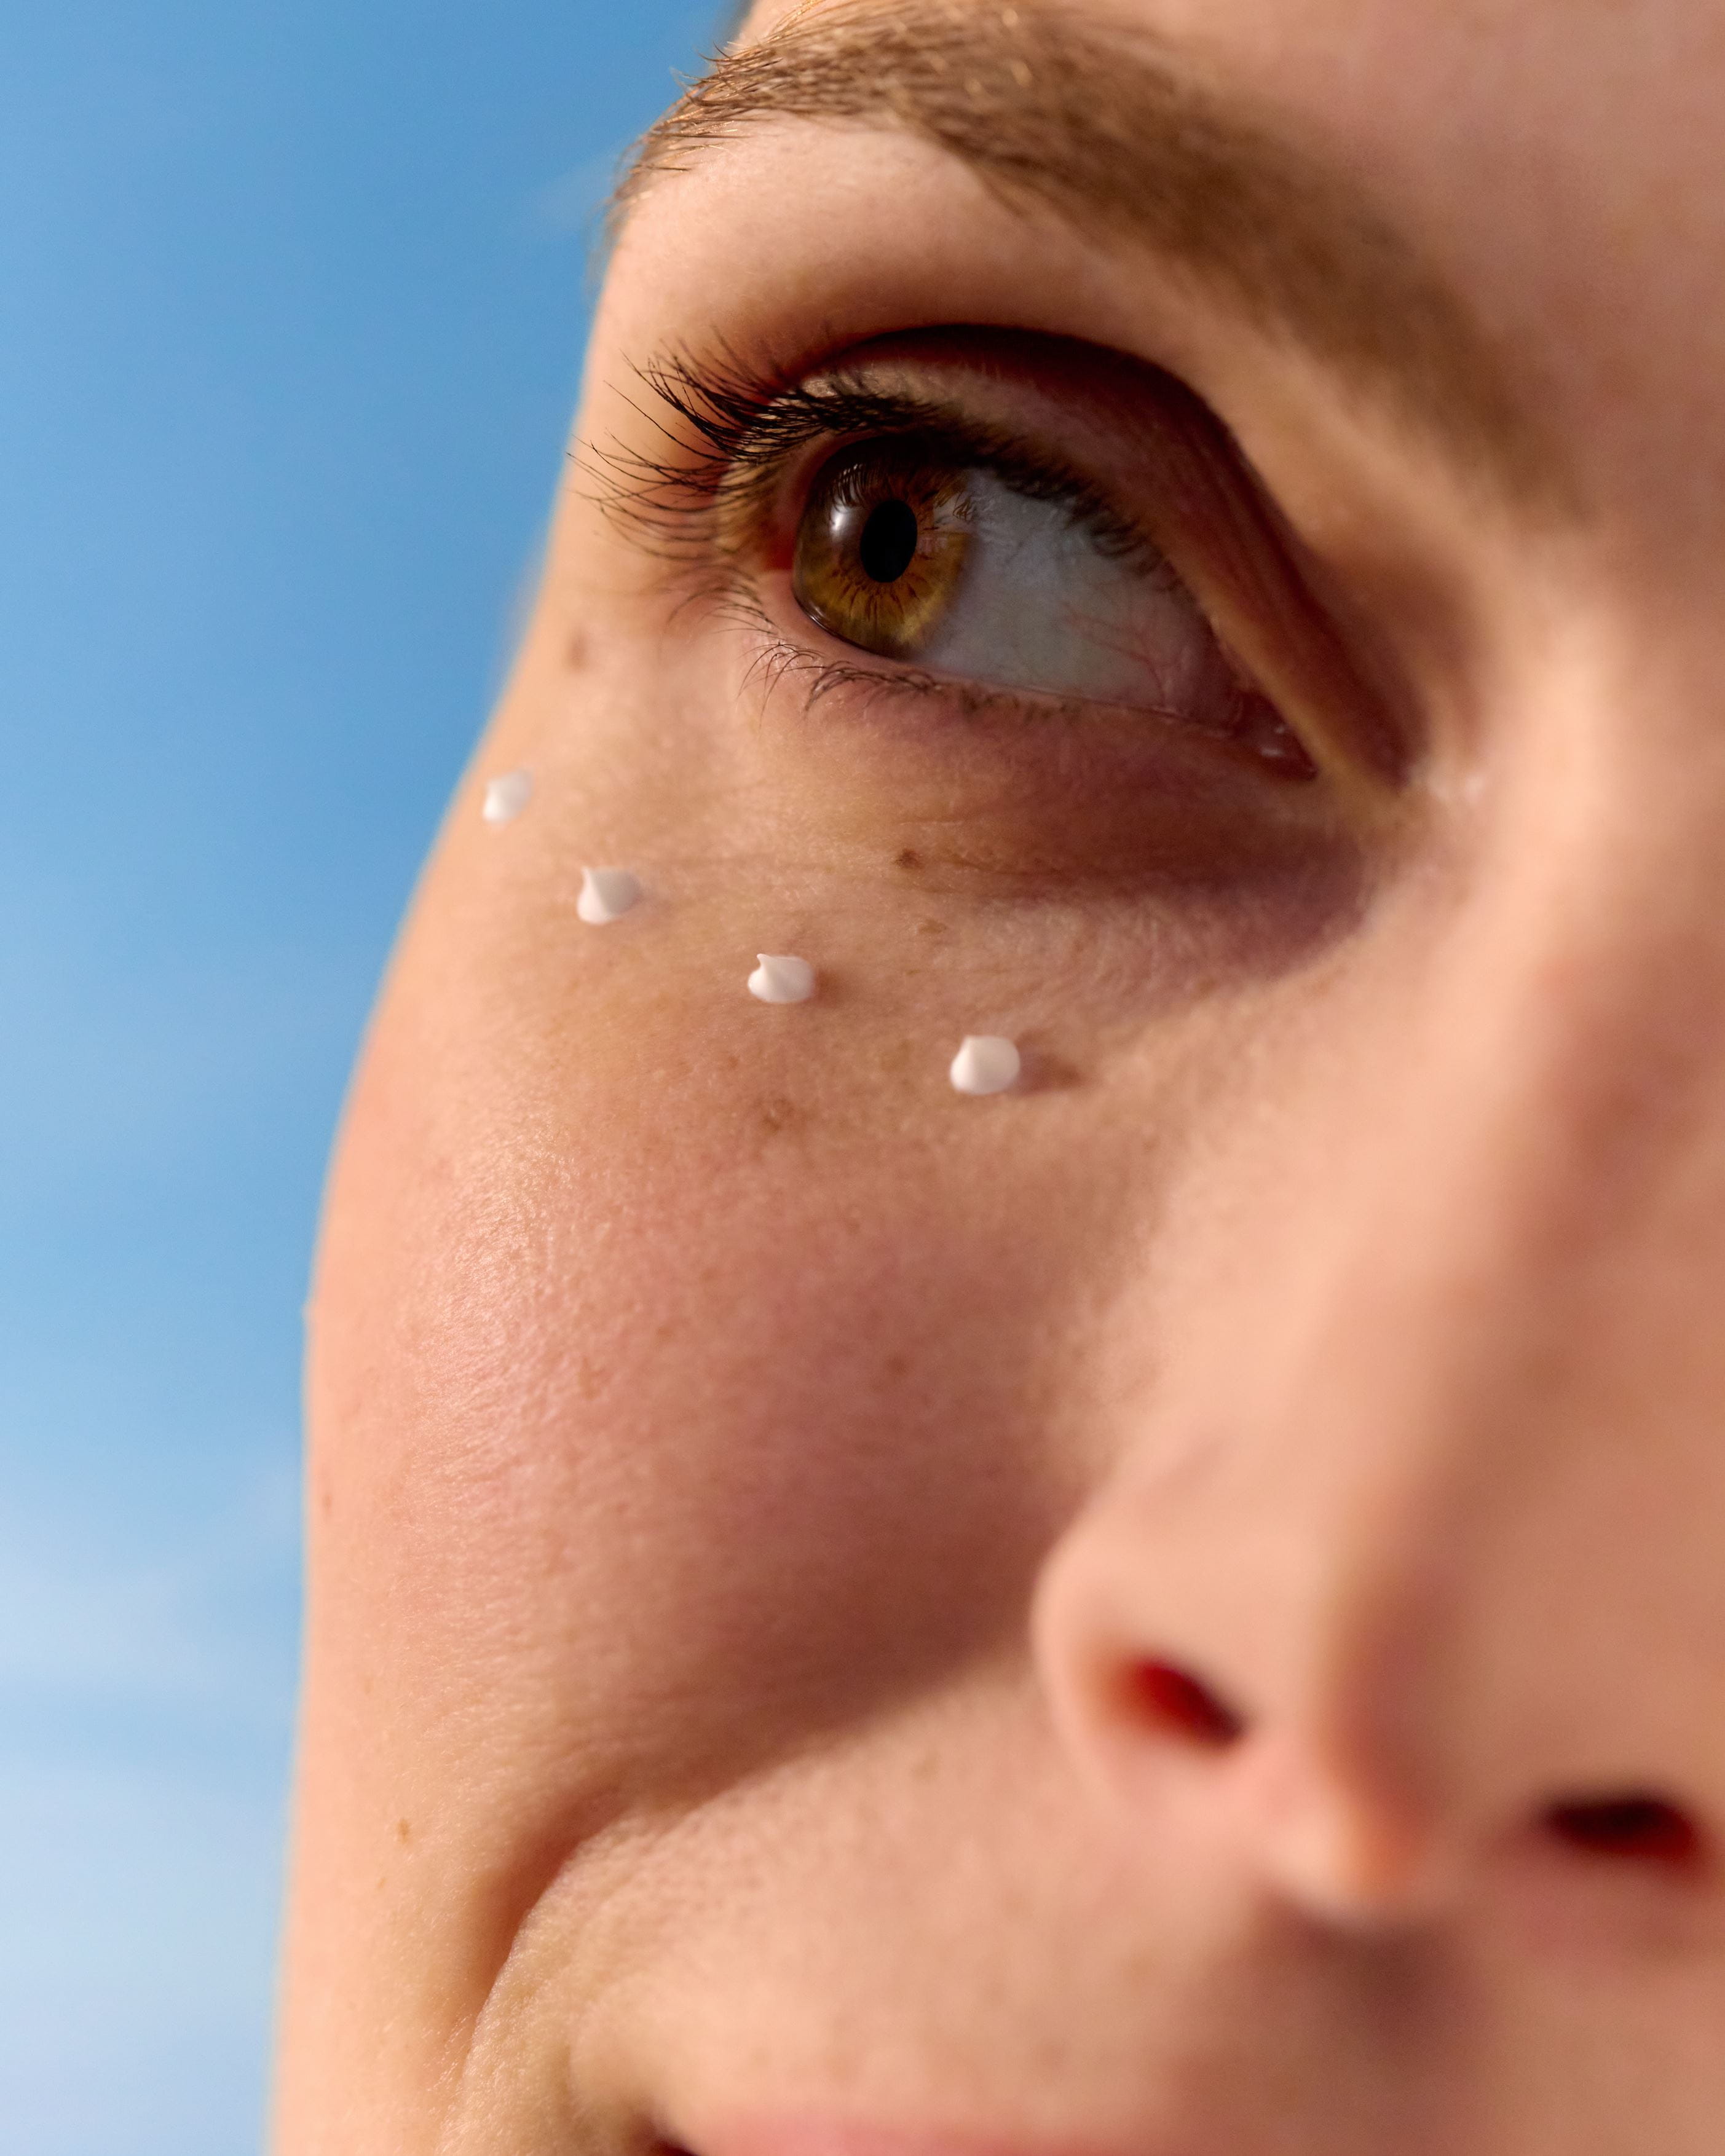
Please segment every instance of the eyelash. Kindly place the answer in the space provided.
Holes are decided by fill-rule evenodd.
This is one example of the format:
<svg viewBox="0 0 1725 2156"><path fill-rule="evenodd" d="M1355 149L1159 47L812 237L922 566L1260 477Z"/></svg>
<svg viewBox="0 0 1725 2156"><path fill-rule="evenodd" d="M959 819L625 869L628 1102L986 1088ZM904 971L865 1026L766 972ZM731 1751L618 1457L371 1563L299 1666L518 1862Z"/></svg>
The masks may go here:
<svg viewBox="0 0 1725 2156"><path fill-rule="evenodd" d="M956 465L988 470L1021 494L1059 506L1111 557L1163 565L1159 550L1092 481L1051 456L937 402L876 391L843 372L784 388L781 377L752 374L732 358L708 365L681 356L639 370L639 379L662 410L644 413L667 438L674 451L661 459L636 449L600 452L595 460L605 476L601 506L667 562L710 576L696 583L700 595L736 600L746 597L743 574L760 542L762 524L793 464L817 444L919 437L928 440ZM895 670L845 667L842 675L950 690L952 684Z"/></svg>

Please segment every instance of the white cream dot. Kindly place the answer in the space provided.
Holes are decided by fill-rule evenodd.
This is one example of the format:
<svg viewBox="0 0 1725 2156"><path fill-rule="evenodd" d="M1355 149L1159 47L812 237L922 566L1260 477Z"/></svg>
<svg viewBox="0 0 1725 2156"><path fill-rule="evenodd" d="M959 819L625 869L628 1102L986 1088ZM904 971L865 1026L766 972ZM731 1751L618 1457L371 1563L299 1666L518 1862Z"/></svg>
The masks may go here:
<svg viewBox="0 0 1725 2156"><path fill-rule="evenodd" d="M950 1067L950 1081L955 1090L968 1096L987 1096L1009 1090L1020 1077L1022 1065L1019 1048L1011 1040L999 1036L966 1036Z"/></svg>
<svg viewBox="0 0 1725 2156"><path fill-rule="evenodd" d="M640 883L630 871L619 869L582 869L582 886L576 908L579 919L591 926L609 925L626 914L643 896Z"/></svg>
<svg viewBox="0 0 1725 2156"><path fill-rule="evenodd" d="M747 988L757 1000L768 1004L790 1004L807 1001L814 995L816 976L812 964L799 957L759 953L757 969L748 977Z"/></svg>
<svg viewBox="0 0 1725 2156"><path fill-rule="evenodd" d="M531 771L519 769L490 780L485 788L482 813L485 822L496 826L511 822L525 810L532 798L534 783Z"/></svg>

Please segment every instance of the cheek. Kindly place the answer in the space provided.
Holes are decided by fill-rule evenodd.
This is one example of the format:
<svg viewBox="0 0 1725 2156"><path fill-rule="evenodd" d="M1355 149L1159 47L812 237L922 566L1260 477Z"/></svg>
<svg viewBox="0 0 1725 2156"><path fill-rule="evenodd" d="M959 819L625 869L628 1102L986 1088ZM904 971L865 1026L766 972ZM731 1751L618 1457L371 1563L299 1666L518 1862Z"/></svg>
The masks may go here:
<svg viewBox="0 0 1725 2156"><path fill-rule="evenodd" d="M937 1099L922 1132L901 1110L870 1128L796 1071L797 1050L746 1055L720 1023L683 1064L699 1016L674 992L659 1018L595 989L579 1028L511 1023L506 1040L440 963L434 996L409 954L357 1087L329 1216L313 1383L316 1486L324 1501L315 1575L328 1584L327 1661L374 1676L392 1707L392 1766L448 1793L516 1780L564 1811L626 1787L632 1804L694 1793L1021 1637L1033 1574L1090 1472L1071 1348L1086 1269L1065 1260L1063 1236L1092 1244L1067 1147L1003 1168L997 1111ZM814 1013L753 1012L739 998L737 1024L777 1043ZM448 1773L452 1743L485 1762L477 1779Z"/></svg>

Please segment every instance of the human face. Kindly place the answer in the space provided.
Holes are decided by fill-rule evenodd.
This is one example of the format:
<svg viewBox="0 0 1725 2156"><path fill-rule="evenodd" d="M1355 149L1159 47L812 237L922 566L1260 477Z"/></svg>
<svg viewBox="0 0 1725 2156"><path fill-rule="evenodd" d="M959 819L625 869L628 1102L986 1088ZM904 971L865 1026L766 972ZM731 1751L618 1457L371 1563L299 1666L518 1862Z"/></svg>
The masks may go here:
<svg viewBox="0 0 1725 2156"><path fill-rule="evenodd" d="M922 2156L978 2148L1178 2156L1712 2156L1725 2133L1725 13L1698 0L973 0L770 8L642 168L611 266L548 569L518 670L432 859L364 1057L333 1181L312 1317L310 1626L280 2125L282 2156ZM1013 1037L1024 1067L1010 1092L966 1098L946 1073L965 1034ZM580 866L626 865L645 895L608 927L578 916ZM743 987L762 950L810 960L814 999L769 1008ZM484 783L532 773L526 813L488 825Z"/></svg>

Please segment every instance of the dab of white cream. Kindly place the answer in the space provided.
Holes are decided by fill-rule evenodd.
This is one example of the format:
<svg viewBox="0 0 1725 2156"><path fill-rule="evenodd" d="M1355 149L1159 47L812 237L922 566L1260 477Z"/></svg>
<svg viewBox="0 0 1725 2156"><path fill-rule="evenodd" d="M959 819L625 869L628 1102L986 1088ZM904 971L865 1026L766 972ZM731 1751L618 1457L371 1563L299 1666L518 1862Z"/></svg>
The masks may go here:
<svg viewBox="0 0 1725 2156"><path fill-rule="evenodd" d="M582 886L576 908L579 918L588 925L599 926L611 924L628 912L643 895L638 878L626 870L583 868Z"/></svg>
<svg viewBox="0 0 1725 2156"><path fill-rule="evenodd" d="M748 992L761 1003L770 1004L793 1004L811 999L815 991L815 972L810 963L796 956L757 954L758 966L747 979Z"/></svg>
<svg viewBox="0 0 1725 2156"><path fill-rule="evenodd" d="M984 1096L1004 1092L1016 1084L1021 1074L1022 1064L1019 1048L1011 1040L998 1036L966 1036L950 1067L950 1081L956 1091L968 1096Z"/></svg>
<svg viewBox="0 0 1725 2156"><path fill-rule="evenodd" d="M501 825L511 822L525 810L532 798L534 783L531 773L521 768L490 780L486 786L482 812L483 819L488 824Z"/></svg>

